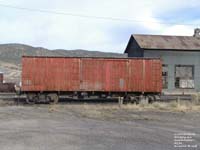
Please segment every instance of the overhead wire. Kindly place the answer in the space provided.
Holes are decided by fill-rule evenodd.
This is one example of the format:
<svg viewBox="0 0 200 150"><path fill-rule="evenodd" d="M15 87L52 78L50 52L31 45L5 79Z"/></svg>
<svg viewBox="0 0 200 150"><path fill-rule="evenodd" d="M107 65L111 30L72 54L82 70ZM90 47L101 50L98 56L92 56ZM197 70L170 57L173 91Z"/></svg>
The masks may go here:
<svg viewBox="0 0 200 150"><path fill-rule="evenodd" d="M76 17L86 18L97 19L105 20L116 21L135 22L152 23L168 25L182 25L191 26L195 26L198 24L181 23L173 22L169 22L153 21L147 20L131 19L114 17L97 16L81 14L77 14L68 12L61 12L50 10L38 9L34 8L30 8L17 6L5 4L2 4L0 1L0 7L4 7L9 8L21 10L34 12L45 13L58 15L62 15ZM154 19L156 18L151 18Z"/></svg>

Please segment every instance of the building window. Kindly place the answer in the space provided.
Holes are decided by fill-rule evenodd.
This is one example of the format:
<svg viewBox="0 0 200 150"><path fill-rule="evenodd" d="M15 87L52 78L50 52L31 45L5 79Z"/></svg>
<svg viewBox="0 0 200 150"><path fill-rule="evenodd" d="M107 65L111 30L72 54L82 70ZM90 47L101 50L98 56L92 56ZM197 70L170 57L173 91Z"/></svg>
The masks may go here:
<svg viewBox="0 0 200 150"><path fill-rule="evenodd" d="M175 86L176 88L180 88L193 89L194 87L194 65L175 65Z"/></svg>
<svg viewBox="0 0 200 150"><path fill-rule="evenodd" d="M163 89L167 89L168 87L168 65L163 64L162 67L162 79L163 85Z"/></svg>

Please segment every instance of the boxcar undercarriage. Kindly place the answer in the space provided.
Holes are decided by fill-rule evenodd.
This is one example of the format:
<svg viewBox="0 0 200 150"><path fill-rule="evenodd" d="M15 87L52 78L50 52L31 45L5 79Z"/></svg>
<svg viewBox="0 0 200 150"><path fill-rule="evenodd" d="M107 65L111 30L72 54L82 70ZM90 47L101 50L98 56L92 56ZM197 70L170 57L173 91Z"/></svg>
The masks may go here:
<svg viewBox="0 0 200 150"><path fill-rule="evenodd" d="M87 91L69 92L55 92L51 91L53 92L24 92L20 94L26 94L26 102L29 104L42 103L55 104L59 102L59 97L61 97L63 96L67 98L73 99L77 99L82 100L80 99L100 98L104 99L119 98L122 102L124 104L132 103L139 104L142 100L146 100L149 104L157 100L155 99L160 96L160 93L149 92L144 93L140 92L101 92Z"/></svg>

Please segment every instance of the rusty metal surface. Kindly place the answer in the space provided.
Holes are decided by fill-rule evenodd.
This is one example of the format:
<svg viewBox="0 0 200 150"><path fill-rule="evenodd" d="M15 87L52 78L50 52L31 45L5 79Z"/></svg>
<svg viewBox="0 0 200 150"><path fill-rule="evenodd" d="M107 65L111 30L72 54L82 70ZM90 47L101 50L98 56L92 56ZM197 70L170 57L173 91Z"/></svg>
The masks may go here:
<svg viewBox="0 0 200 150"><path fill-rule="evenodd" d="M127 68L127 60L123 59L117 59L119 60L113 59L100 59L88 58L86 59L81 59L82 63L81 64L81 82L80 87L81 85L81 90L98 91L126 91L127 89L127 77L129 76L126 76Z"/></svg>
<svg viewBox="0 0 200 150"><path fill-rule="evenodd" d="M27 91L74 91L78 89L79 89L79 84L80 78L79 80L80 74L80 70L79 68L80 64L80 60L76 58L65 59L65 58L56 58L47 57L49 58L36 57L38 58L30 57L24 57L22 60L22 90Z"/></svg>
<svg viewBox="0 0 200 150"><path fill-rule="evenodd" d="M176 50L200 50L200 39L196 37L190 36L172 36L154 35L143 35L136 34L132 35L137 42L141 48L150 49L159 49Z"/></svg>
<svg viewBox="0 0 200 150"><path fill-rule="evenodd" d="M125 59L91 58L84 58L44 57L22 57L22 91L92 91L121 92L134 92L132 91L141 92L160 92L162 88L161 86L162 84L161 70L162 68L160 59Z"/></svg>
<svg viewBox="0 0 200 150"><path fill-rule="evenodd" d="M14 85L16 84L12 83L0 83L0 92L15 92L15 88Z"/></svg>

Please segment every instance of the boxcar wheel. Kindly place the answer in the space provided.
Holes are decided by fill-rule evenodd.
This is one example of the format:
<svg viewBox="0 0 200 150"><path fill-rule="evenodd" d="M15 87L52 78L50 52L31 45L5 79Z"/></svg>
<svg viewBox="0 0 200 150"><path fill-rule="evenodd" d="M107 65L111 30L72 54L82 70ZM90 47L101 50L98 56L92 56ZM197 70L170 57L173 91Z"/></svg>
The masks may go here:
<svg viewBox="0 0 200 150"><path fill-rule="evenodd" d="M28 94L26 99L26 103L29 104L33 105L34 104L37 102L38 98L36 94Z"/></svg>
<svg viewBox="0 0 200 150"><path fill-rule="evenodd" d="M140 97L135 97L135 103L137 106L140 102Z"/></svg>
<svg viewBox="0 0 200 150"><path fill-rule="evenodd" d="M138 97L134 95L126 95L124 99L124 104L129 104L127 103L135 104L133 103L139 104L139 100L140 101Z"/></svg>
<svg viewBox="0 0 200 150"><path fill-rule="evenodd" d="M149 97L148 95L148 103L151 104L155 101L156 101L156 97L154 95L150 95Z"/></svg>
<svg viewBox="0 0 200 150"><path fill-rule="evenodd" d="M129 96L127 95L123 97L125 98L124 99L123 104L128 104L129 102Z"/></svg>
<svg viewBox="0 0 200 150"><path fill-rule="evenodd" d="M57 104L59 100L59 98L57 94L48 94L47 97L47 101L48 99L49 104Z"/></svg>
<svg viewBox="0 0 200 150"><path fill-rule="evenodd" d="M124 104L133 103L133 97L132 96L128 94L128 95L125 96L124 100Z"/></svg>

